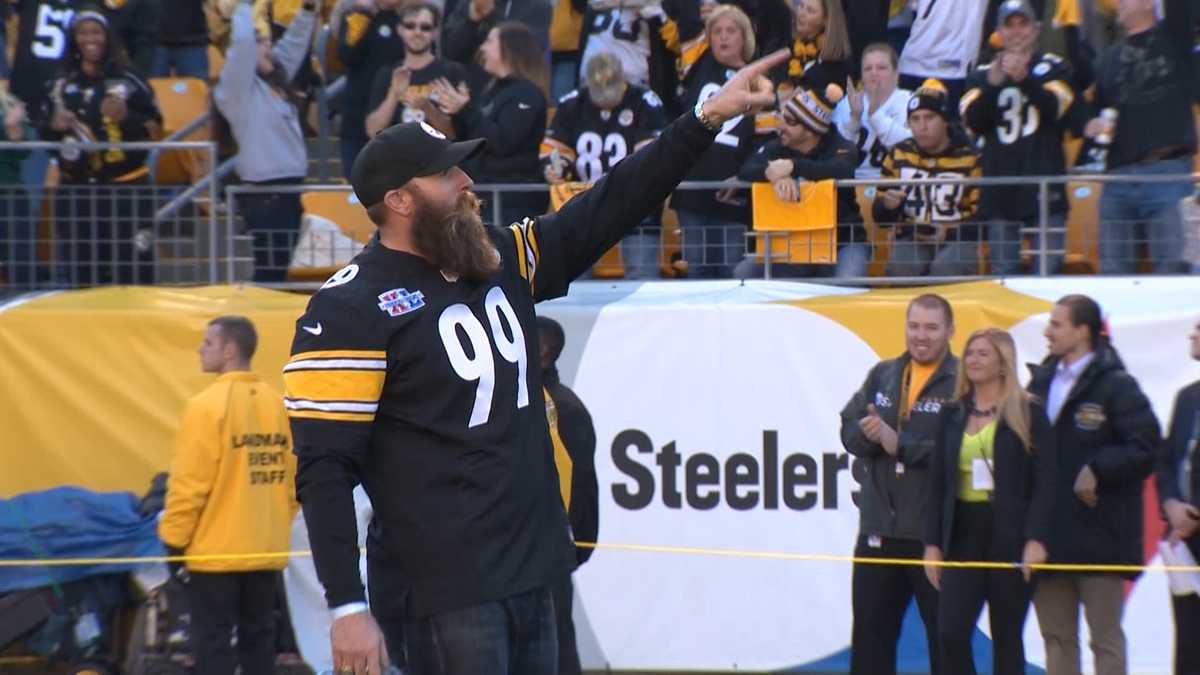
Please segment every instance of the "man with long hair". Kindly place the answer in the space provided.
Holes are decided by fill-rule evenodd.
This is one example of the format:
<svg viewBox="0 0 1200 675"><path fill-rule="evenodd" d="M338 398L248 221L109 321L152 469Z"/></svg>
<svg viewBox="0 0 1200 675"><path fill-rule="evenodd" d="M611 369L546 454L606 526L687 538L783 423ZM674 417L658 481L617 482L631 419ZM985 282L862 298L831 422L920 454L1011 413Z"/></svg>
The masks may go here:
<svg viewBox="0 0 1200 675"><path fill-rule="evenodd" d="M551 586L566 574L574 558L556 476L545 408L538 400L543 385L534 302L564 295L568 286L666 197L713 141L725 120L758 112L775 101L766 71L787 57L783 51L742 68L719 92L667 127L659 139L619 163L590 190L575 197L558 212L491 229L482 225L470 178L459 165L483 149L483 139L452 143L427 124L400 124L379 133L359 154L352 171L354 192L379 230L367 247L317 292L299 321L284 378L299 460L297 483L318 571L334 616L331 635L336 673L377 675L402 655L417 672L438 674L513 673L550 675L559 667ZM370 611L359 575L352 488L362 482L376 510L367 539Z"/></svg>
<svg viewBox="0 0 1200 675"><path fill-rule="evenodd" d="M1053 527L1048 545L1052 563L1142 565L1142 483L1153 471L1160 442L1159 424L1148 401L1110 343L1098 303L1084 295L1066 295L1054 305L1045 333L1050 354L1033 373L1028 389L1045 402L1059 454ZM1137 573L1053 572L1040 579L1033 600L1046 647L1048 675L1077 675L1081 672L1078 636L1079 608L1082 603L1090 632L1096 672L1102 675L1122 675L1127 672L1126 642L1121 623L1126 579L1136 578Z"/></svg>
<svg viewBox="0 0 1200 675"><path fill-rule="evenodd" d="M897 358L884 360L871 369L862 386L841 411L841 436L844 447L867 467L860 500L860 529L854 555L858 558L906 558L918 560L923 556L922 536L928 504L927 476L941 407L951 400L959 361L950 351L949 342L954 332L953 311L948 301L936 294L924 294L913 299L907 308L905 330L907 351ZM926 630L931 674L941 673L937 642L937 591L918 567L855 563L852 572L853 619L850 672L856 675L887 675L896 673L896 647L905 613L914 595Z"/></svg>

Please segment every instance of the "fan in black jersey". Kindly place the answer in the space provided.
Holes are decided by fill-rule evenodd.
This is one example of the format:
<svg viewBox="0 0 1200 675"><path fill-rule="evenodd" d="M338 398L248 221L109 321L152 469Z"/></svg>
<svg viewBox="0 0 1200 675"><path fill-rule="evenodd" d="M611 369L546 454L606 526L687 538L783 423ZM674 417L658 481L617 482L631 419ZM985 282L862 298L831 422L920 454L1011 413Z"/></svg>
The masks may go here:
<svg viewBox="0 0 1200 675"><path fill-rule="evenodd" d="M554 117L541 144L540 153L545 179L552 184L567 181L595 182L621 160L655 138L664 126L662 103L653 92L626 82L621 61L614 54L602 53L593 56L586 69L587 88L570 92L560 100ZM658 241L657 218L652 214L639 228L622 239L622 258L626 279L655 277L658 266Z"/></svg>
<svg viewBox="0 0 1200 675"><path fill-rule="evenodd" d="M14 0L19 17L18 31L10 91L27 104L31 114L43 110L46 92L45 83L56 77L59 62L66 53L68 32L75 14L85 8L103 14L111 24L113 33L119 37L122 47L130 57L132 70L143 76L148 73L158 35L158 3L145 0L113 0L102 5L96 0Z"/></svg>
<svg viewBox="0 0 1200 675"><path fill-rule="evenodd" d="M436 57L434 53L434 37L437 33L439 12L431 3L419 2L405 5L398 10L399 20L397 28L404 46L404 59L394 67L379 68L371 84L368 107L369 113L365 121L367 137L373 136L389 126L401 123L426 122L453 139L455 126L451 117L440 111L431 99L436 81L443 80L449 85L457 88L466 81L465 69L459 64Z"/></svg>
<svg viewBox="0 0 1200 675"><path fill-rule="evenodd" d="M960 102L960 112L969 130L983 139L982 164L984 177L1061 175L1067 172L1062 140L1077 112L1077 95L1072 86L1072 67L1057 55L1039 51L1038 38L1041 26L1027 0L1007 0L1000 6L998 31L1004 46L992 62L979 68L968 77L967 89ZM1038 185L1020 186L988 186L981 191L980 218L989 221L988 236L992 273L1013 274L1021 271L1022 228L1038 228ZM1049 273L1056 273L1061 265L1065 236L1063 231L1068 205L1063 183L1049 185L1049 231L1046 243L1047 258L1040 261L1038 234L1031 239L1035 271L1044 263Z"/></svg>
<svg viewBox="0 0 1200 675"><path fill-rule="evenodd" d="M744 234L749 218L749 201L745 190L679 190L672 195L671 206L676 212L682 229L684 258L688 265L688 276L713 278L730 276L735 265L745 256ZM749 18L734 5L720 5L709 14L703 34L683 47L680 61L682 101L686 110L714 95L752 56L756 45ZM756 123L754 115L742 114L726 120L712 145L688 175L688 181L718 181L732 178L752 151Z"/></svg>
<svg viewBox="0 0 1200 675"><path fill-rule="evenodd" d="M147 142L160 135L162 119L151 86L126 67L123 52L113 47L115 38L104 15L91 9L75 13L68 35L63 75L49 84L50 94L44 105L42 135L49 140L64 142L56 153L65 189L58 191L56 224L62 231L64 269L73 269L72 284L153 282L153 246L150 233L153 204L144 190L101 188L91 186L133 186L147 182L146 152L113 148L83 152L77 147L79 142Z"/></svg>
<svg viewBox="0 0 1200 675"><path fill-rule="evenodd" d="M489 230L483 227L469 178L457 165L482 149L483 140L453 143L427 124L401 124L377 134L359 155L351 172L355 193L379 228L377 237L314 295L297 327L284 379L298 457L297 489L308 526L315 564L335 616L331 632L335 667L339 672L376 675L402 652L421 673L464 674L495 672L505 662L509 672L550 675L558 668L550 587L569 569L572 554L543 404L534 302L558 296L667 196L704 152L724 120L770 106L775 96L763 73L787 56L782 51L747 67L702 106L666 128L659 139L619 163L591 189L566 202L558 212ZM359 575L352 488L361 481L375 508L368 541L369 615Z"/></svg>
<svg viewBox="0 0 1200 675"><path fill-rule="evenodd" d="M656 137L665 124L661 101L653 92L626 82L621 62L612 54L603 53L595 56L589 63L586 75L587 88L570 92L559 100L558 107L541 146L540 155L548 182L567 180L594 182L620 161Z"/></svg>

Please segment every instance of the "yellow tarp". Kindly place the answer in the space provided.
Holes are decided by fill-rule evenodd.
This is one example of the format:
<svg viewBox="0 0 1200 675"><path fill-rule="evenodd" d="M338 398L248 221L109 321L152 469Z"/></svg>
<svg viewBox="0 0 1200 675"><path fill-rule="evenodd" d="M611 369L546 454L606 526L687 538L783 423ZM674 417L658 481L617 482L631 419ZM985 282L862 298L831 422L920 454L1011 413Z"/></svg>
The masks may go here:
<svg viewBox="0 0 1200 675"><path fill-rule="evenodd" d="M308 296L248 287L222 286L184 289L125 287L73 291L41 297L0 312L0 497L69 483L93 489L144 491L155 473L166 470L170 458L173 436L185 400L212 381L213 376L200 373L197 349L207 321L222 314L244 314L256 322L260 343L252 367L274 386L282 389L281 370L287 358L296 319L307 304Z"/></svg>

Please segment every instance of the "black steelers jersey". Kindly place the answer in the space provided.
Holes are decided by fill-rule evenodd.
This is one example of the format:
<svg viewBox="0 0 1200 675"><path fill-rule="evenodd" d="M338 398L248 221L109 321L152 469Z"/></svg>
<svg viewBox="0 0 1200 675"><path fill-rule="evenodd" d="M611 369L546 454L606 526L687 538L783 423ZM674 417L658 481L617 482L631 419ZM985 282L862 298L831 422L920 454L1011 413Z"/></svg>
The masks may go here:
<svg viewBox="0 0 1200 675"><path fill-rule="evenodd" d="M876 220L889 221L900 220L905 224L904 231L912 230L921 235L936 234L935 226L962 223L974 219L978 198L978 187L959 184L911 184L904 187L906 197L898 213ZM913 138L899 142L886 154L881 167L881 178L888 179L917 180L928 178L977 178L982 175L978 153L965 138L953 143L942 154L930 155L922 151ZM883 215L877 207L876 216Z"/></svg>
<svg viewBox="0 0 1200 675"><path fill-rule="evenodd" d="M441 59L436 59L427 66L411 73L406 99L415 105L410 107L403 102L397 105L390 124L429 122L434 121L429 118L439 114L429 100L433 90L432 82L444 77L453 87L466 80L466 69L458 63ZM371 86L367 111L376 110L387 96L392 80L393 67L380 67L374 76Z"/></svg>
<svg viewBox="0 0 1200 675"><path fill-rule="evenodd" d="M406 614L416 617L495 600L551 584L567 571L573 555L559 490L542 392L534 302L563 295L568 285L658 205L712 140L712 134L689 114L666 128L659 139L620 163L593 187L570 200L558 211L490 232L502 262L499 271L483 283L451 280L420 257L384 247L376 239L316 293L296 325L291 358L284 369L285 403L290 413L298 458L297 491L307 519L316 567L331 607L363 600L351 491L361 481L375 508L368 540L372 570L411 589Z"/></svg>
<svg viewBox="0 0 1200 675"><path fill-rule="evenodd" d="M745 159L754 149L755 115L738 115L726 121L719 129L712 145L688 175L686 180L695 181L723 180L735 175ZM683 74L681 85L684 109L690 112L696 104L713 96L738 71L717 62L705 44L701 53L686 47L680 60ZM675 193L671 202L671 207L700 211L717 208L730 220L740 220L744 215L745 207L729 207L714 200L712 191L682 190Z"/></svg>
<svg viewBox="0 0 1200 675"><path fill-rule="evenodd" d="M12 79L10 88L13 94L25 102L31 115L39 114L47 91L46 84L55 77L59 61L65 53L70 25L78 6L84 4L76 0L20 0L15 4L19 17L19 28L13 61Z"/></svg>
<svg viewBox="0 0 1200 675"><path fill-rule="evenodd" d="M1071 67L1065 60L1050 52L1033 56L1028 75L1020 84L1008 79L997 88L987 82L988 69L996 66L987 63L970 74L960 104L962 117L969 129L983 141L982 164L984 176L1022 176L1061 175L1066 173L1063 137L1069 127L1079 97L1073 88ZM1000 186L984 188L981 200L981 216L988 218L1025 219L1037 213L1037 185L1014 187ZM1063 213L1067 208L1064 184L1050 185L1050 212Z"/></svg>
<svg viewBox="0 0 1200 675"><path fill-rule="evenodd" d="M551 161L556 150L567 163L567 180L594 182L642 144L651 140L658 135L665 123L662 103L655 93L643 88L629 85L620 103L611 110L601 109L592 102L586 90L570 92L559 100L556 113L548 128L540 149L540 158L544 164Z"/></svg>

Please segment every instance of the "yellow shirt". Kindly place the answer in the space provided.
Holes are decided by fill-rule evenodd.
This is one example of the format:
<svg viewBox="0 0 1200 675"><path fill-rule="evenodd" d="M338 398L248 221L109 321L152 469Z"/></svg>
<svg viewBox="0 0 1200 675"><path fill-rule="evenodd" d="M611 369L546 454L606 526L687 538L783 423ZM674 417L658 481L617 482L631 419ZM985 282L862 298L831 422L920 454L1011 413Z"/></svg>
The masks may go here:
<svg viewBox="0 0 1200 675"><path fill-rule="evenodd" d="M940 365L940 361L932 364L921 364L914 361L910 361L910 375L906 410L911 410L918 398L921 391Z"/></svg>
<svg viewBox="0 0 1200 675"><path fill-rule="evenodd" d="M169 475L164 509L158 525L159 536L166 544L196 556L275 553L289 551L291 524L298 507L295 494L296 458L293 452L290 425L282 397L252 372L240 371L223 374L211 385L188 401L177 437ZM203 572L228 572L284 569L289 558L285 556L192 561L187 563L188 569Z"/></svg>
<svg viewBox="0 0 1200 675"><path fill-rule="evenodd" d="M992 475L994 484L994 444L996 428L996 422L992 421L974 434L964 432L959 459L959 482L958 499L967 502L987 502L989 497L988 491L973 489L973 478L974 462L978 459L983 459L986 464L986 468Z"/></svg>

